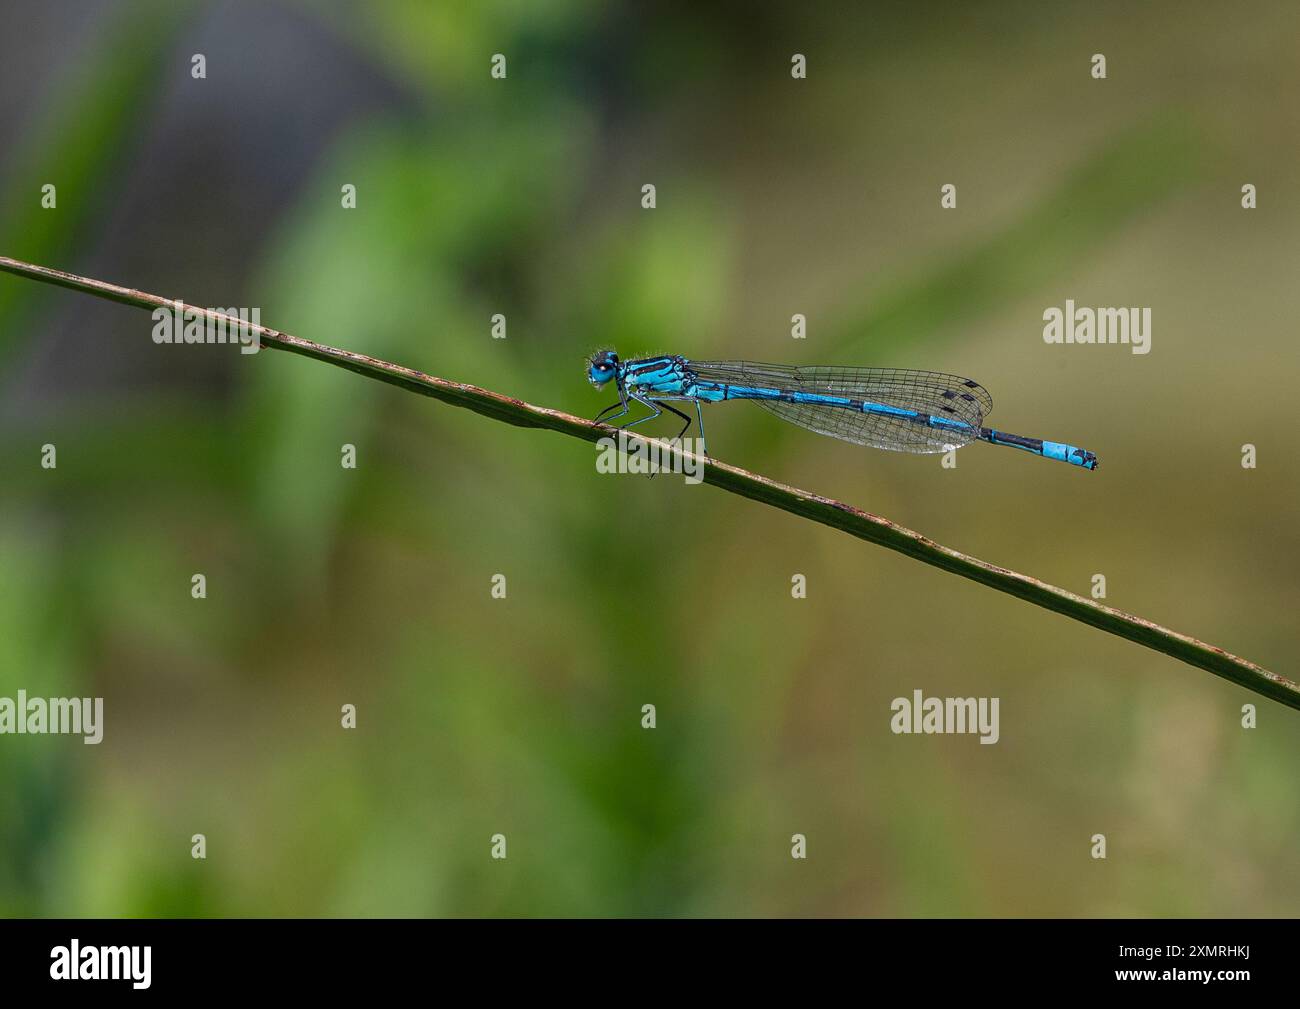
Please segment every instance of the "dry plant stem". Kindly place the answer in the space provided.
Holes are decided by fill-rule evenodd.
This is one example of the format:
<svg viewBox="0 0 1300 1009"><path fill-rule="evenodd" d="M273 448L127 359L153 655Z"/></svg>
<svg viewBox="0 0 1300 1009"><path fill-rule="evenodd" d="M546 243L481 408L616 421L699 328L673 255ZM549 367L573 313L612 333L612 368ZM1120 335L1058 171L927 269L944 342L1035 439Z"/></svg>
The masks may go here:
<svg viewBox="0 0 1300 1009"><path fill-rule="evenodd" d="M1166 654L1293 708L1300 709L1300 686L1286 678L1204 642L1041 581L958 552L884 518L709 458L704 461L704 482L840 530ZM312 358L518 426L548 429L593 442L612 434L613 428L471 385L454 382L354 352L323 345L262 326L251 326L265 346ZM173 301L154 295L0 256L0 271L72 289L147 310L173 306ZM187 305L187 310L217 319L220 313Z"/></svg>

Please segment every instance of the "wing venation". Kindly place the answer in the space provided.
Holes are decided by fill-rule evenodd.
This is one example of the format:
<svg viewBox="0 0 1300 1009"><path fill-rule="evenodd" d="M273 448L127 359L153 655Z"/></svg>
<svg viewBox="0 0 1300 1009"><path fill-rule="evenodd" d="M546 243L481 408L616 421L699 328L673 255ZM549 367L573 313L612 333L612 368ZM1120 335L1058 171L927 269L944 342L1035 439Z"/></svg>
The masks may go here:
<svg viewBox="0 0 1300 1009"><path fill-rule="evenodd" d="M688 367L698 378L740 387L769 388L839 396L952 421L954 426L935 425L897 416L826 405L754 399L755 403L784 420L812 431L856 444L915 453L939 453L967 443L977 437L980 426L993 407L990 394L975 381L950 374L917 370L827 366L776 365L745 361L689 362Z"/></svg>

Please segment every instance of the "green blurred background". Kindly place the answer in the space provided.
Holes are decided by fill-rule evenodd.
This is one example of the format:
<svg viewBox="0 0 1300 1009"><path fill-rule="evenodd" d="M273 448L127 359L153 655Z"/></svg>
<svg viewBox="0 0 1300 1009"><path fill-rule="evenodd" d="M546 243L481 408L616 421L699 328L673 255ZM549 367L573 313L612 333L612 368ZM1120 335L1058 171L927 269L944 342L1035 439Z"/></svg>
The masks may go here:
<svg viewBox="0 0 1300 1009"><path fill-rule="evenodd" d="M153 345L147 313L0 276L0 694L103 696L106 739L0 736L0 913L8 915L953 915L1293 915L1300 904L1295 773L1300 716L1209 674L811 523L672 477L597 476L589 445L493 422L299 357ZM1088 446L1103 463L1095 475L977 444L946 471L936 458L867 451L804 433L742 404L709 411L710 447L720 458L880 513L959 549L1083 593L1104 573L1111 603L1296 676L1300 482L1287 395L1300 376L1293 321L1300 313L1296 5L992 5L473 3L6 2L0 39L0 252L200 304L259 306L264 324L591 417L611 398L584 383L581 359L592 350L930 368L972 375L993 391L997 427ZM892 735L889 702L918 688L928 695L1001 697L1001 741ZM1064 302L1153 308L1153 351L1044 345L1041 313ZM1259 210L1240 209L1242 184L1258 186ZM1242 704L1259 705L1259 728L1240 728ZM939 209L942 184L958 186L957 210ZM40 469L43 443L57 444L58 470ZM1107 55L1109 79L1090 78L1092 53ZM358 446L358 469L339 467L342 443ZM789 857L794 832L808 836L808 860ZM1092 834L1107 835L1109 858L1089 858ZM807 340L790 339L793 313L809 317ZM508 339L490 339L492 314L508 316ZM191 834L207 835L208 859L190 858ZM794 52L808 56L808 80L790 78ZM208 599L190 598L192 573L207 575ZM488 77L495 52L507 54L507 80ZM39 208L45 182L58 185L57 210ZM488 856L496 832L509 838L505 862ZM344 703L358 706L358 728L339 728ZM207 56L207 79L190 78L191 54ZM808 599L791 599L792 574L808 577ZM640 209L644 183L658 186L658 208ZM507 575L508 599L489 597L495 573ZM1258 446L1258 469L1239 464L1245 442Z"/></svg>

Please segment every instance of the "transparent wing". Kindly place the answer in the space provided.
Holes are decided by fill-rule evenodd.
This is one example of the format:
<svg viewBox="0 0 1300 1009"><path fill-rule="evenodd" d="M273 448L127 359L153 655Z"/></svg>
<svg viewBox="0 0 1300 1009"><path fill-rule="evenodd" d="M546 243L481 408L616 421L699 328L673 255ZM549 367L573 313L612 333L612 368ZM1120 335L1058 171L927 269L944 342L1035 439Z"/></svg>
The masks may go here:
<svg viewBox="0 0 1300 1009"><path fill-rule="evenodd" d="M743 361L689 362L687 367L702 380L726 383L734 386L764 388L839 396L958 422L966 427L947 428L908 418L826 405L754 399L759 406L785 420L812 431L856 444L915 453L939 453L974 440L985 416L992 410L992 398L981 385L963 377L928 371L856 367L775 365Z"/></svg>

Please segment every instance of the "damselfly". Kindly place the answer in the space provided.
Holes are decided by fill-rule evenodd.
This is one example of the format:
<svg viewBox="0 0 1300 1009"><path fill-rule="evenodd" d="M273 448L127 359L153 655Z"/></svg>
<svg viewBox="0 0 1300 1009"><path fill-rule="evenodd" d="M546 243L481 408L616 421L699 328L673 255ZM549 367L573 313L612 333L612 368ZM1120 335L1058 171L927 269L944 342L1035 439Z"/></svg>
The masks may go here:
<svg viewBox="0 0 1300 1009"><path fill-rule="evenodd" d="M975 381L943 373L902 369L773 365L743 361L697 362L673 354L622 362L614 351L605 349L588 360L588 379L599 389L613 380L620 398L594 419L616 420L627 415L633 401L652 412L620 426L628 429L669 411L686 422L678 437L688 431L692 419L672 402L693 402L703 443L702 404L748 399L784 420L813 431L856 444L912 453L941 453L977 440L1013 447L1090 470L1098 468L1094 453L1066 444L1010 434L982 426L993 405L990 394Z"/></svg>

